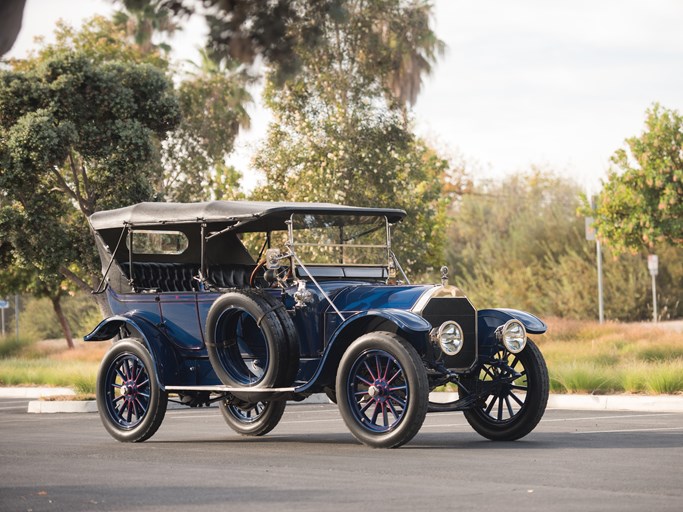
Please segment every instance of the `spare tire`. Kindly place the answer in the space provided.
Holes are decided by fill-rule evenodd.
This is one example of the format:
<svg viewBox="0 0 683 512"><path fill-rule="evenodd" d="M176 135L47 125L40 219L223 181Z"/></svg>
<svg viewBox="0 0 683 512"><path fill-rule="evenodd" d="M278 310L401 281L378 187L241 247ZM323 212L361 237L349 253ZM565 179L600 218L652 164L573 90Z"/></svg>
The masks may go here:
<svg viewBox="0 0 683 512"><path fill-rule="evenodd" d="M272 294L264 290L251 290L247 293L258 296L267 302L269 307L276 313L283 329L287 342L290 364L291 362L290 374L287 379L290 382L294 381L299 370L300 354L300 348L298 335L293 321L284 304Z"/></svg>
<svg viewBox="0 0 683 512"><path fill-rule="evenodd" d="M208 354L214 371L223 384L232 387L251 387L255 386L269 388L291 386L298 367L298 349L295 354L290 348L290 335L289 326L283 326L282 317L278 315L278 310L285 308L281 302L272 302L252 292L236 290L224 294L215 301L208 313L205 332Z"/></svg>

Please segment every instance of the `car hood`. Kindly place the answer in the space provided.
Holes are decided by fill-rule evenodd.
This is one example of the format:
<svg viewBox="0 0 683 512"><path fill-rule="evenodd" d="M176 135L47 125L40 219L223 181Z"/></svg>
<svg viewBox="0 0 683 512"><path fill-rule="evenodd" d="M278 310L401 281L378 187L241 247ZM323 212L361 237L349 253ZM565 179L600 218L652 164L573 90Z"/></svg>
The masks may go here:
<svg viewBox="0 0 683 512"><path fill-rule="evenodd" d="M432 289L435 285L373 285L354 283L320 283L340 311L357 312L378 309L393 309L410 310L427 290Z"/></svg>

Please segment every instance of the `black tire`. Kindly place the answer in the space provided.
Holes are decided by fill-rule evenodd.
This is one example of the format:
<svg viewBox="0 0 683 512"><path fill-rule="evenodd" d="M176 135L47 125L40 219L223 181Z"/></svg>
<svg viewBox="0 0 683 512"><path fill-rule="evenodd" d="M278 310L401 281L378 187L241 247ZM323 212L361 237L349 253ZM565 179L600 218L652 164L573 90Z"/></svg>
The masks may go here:
<svg viewBox="0 0 683 512"><path fill-rule="evenodd" d="M245 291L232 291L223 295L216 300L208 313L206 326L207 348L210 361L218 377L226 386L237 387L283 387L291 385L298 368L298 354L291 354L289 336L285 333L288 329L279 318L277 311L281 305L274 307L265 299L257 294Z"/></svg>
<svg viewBox="0 0 683 512"><path fill-rule="evenodd" d="M271 294L264 290L255 290L250 292L263 299L276 314L279 320L286 338L287 352L287 357L289 361L288 372L285 378L286 382L291 382L295 380L299 369L300 353L299 338L293 321L286 309L283 302L279 300Z"/></svg>
<svg viewBox="0 0 683 512"><path fill-rule="evenodd" d="M352 343L343 356L337 372L336 391L341 416L351 432L360 442L375 448L391 448L400 446L408 442L417 434L426 416L429 392L426 371L420 357L412 345L399 336L386 332L373 332L362 336Z"/></svg>
<svg viewBox="0 0 683 512"><path fill-rule="evenodd" d="M484 437L495 441L512 441L524 437L534 429L543 416L547 403L549 391L549 380L546 364L540 351L531 340L527 340L526 348L518 354L512 354L501 347L491 360L481 365L474 378L464 382L474 390L488 390L485 397L472 408L464 411L465 417L474 430Z"/></svg>
<svg viewBox="0 0 683 512"><path fill-rule="evenodd" d="M239 402L231 403L227 400L223 400L219 402L219 408L227 424L237 433L244 436L261 436L266 434L275 428L281 419L285 410L286 405L286 401L268 401L253 403Z"/></svg>
<svg viewBox="0 0 683 512"><path fill-rule="evenodd" d="M141 442L147 440L157 431L163 420L167 408L168 394L159 387L154 363L148 351L140 342L132 339L124 339L114 344L103 358L97 377L96 391L98 411L103 424L112 437L122 442Z"/></svg>

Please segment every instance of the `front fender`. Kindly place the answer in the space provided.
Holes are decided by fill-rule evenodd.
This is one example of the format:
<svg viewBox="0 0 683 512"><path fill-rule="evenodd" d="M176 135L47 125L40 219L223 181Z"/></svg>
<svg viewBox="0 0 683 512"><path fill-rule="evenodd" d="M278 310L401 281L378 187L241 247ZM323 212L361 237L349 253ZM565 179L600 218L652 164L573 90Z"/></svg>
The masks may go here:
<svg viewBox="0 0 683 512"><path fill-rule="evenodd" d="M331 343L349 329L360 323L366 324L369 319L382 319L395 324L399 331L399 333L409 341L415 336L420 337L424 334L428 334L432 327L430 323L422 317L410 311L389 308L387 309L373 309L362 312L352 316L341 323L330 338ZM421 347L417 346L415 347L419 352Z"/></svg>
<svg viewBox="0 0 683 512"><path fill-rule="evenodd" d="M527 312L513 309L499 308L495 309L483 309L478 312L479 324L479 332L481 337L482 329L494 329L511 319L517 319L523 324L527 332L531 334L542 334L546 332L547 328L546 324L539 318ZM482 327L482 320L484 324Z"/></svg>
<svg viewBox="0 0 683 512"><path fill-rule="evenodd" d="M120 329L125 326L135 332L134 337L139 338L150 353L155 364L157 382L163 390L166 383L173 383L177 381L180 375L180 365L178 357L167 337L152 323L142 317L118 315L105 319L90 333L84 336L84 341L89 342L110 340L120 333Z"/></svg>
<svg viewBox="0 0 683 512"><path fill-rule="evenodd" d="M543 334L547 329L546 324L537 317L527 312L511 309L497 308L499 309L483 309L478 312L478 329L479 351L480 355L490 356L498 345L498 341L495 335L496 328L505 324L508 320L515 319L520 321L524 326L527 332L531 334Z"/></svg>
<svg viewBox="0 0 683 512"><path fill-rule="evenodd" d="M347 319L336 328L327 345L321 362L313 378L303 387L298 391L304 391L313 387L333 385L339 363L346 349L358 338L364 334L375 331L386 331L398 334L411 343L420 354L424 354L428 344L428 336L431 329L431 324L423 318L409 311L397 309L378 309L361 312Z"/></svg>

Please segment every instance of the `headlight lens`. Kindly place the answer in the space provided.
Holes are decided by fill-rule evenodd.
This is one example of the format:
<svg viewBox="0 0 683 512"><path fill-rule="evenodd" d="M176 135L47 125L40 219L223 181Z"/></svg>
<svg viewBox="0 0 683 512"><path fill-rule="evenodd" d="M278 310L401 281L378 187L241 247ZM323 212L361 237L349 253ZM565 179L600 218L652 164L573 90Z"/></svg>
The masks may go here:
<svg viewBox="0 0 683 512"><path fill-rule="evenodd" d="M459 353L463 346L463 333L459 324L453 321L447 321L440 326L436 334L436 339L438 342L441 349L446 355L453 356Z"/></svg>
<svg viewBox="0 0 683 512"><path fill-rule="evenodd" d="M510 320L505 323L500 332L500 337L505 347L512 353L516 354L522 351L526 344L526 331L522 323L517 320Z"/></svg>

